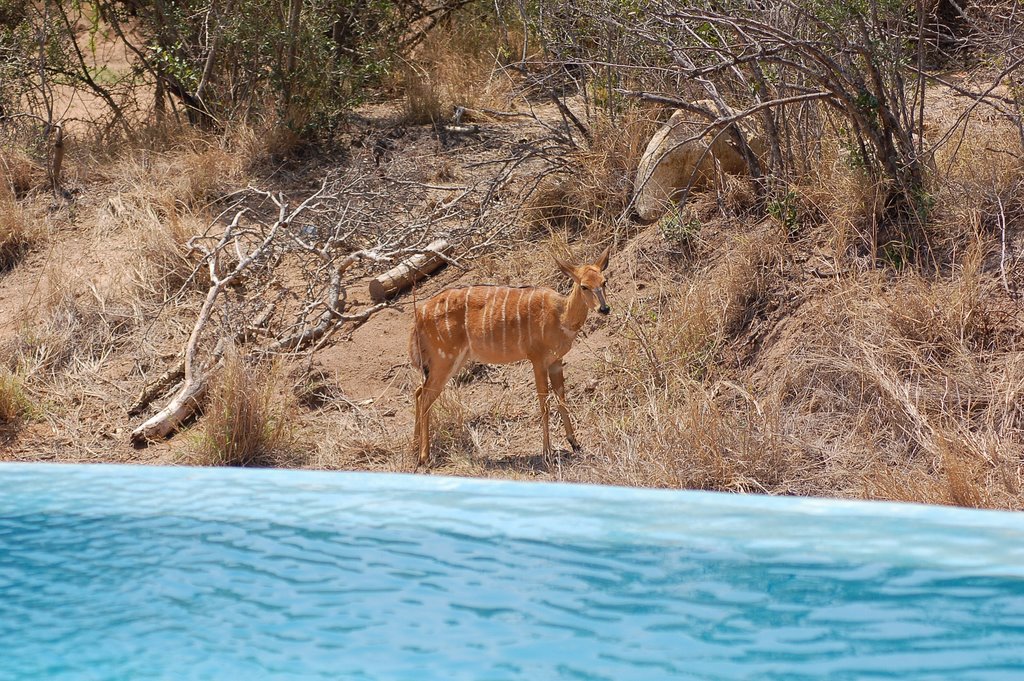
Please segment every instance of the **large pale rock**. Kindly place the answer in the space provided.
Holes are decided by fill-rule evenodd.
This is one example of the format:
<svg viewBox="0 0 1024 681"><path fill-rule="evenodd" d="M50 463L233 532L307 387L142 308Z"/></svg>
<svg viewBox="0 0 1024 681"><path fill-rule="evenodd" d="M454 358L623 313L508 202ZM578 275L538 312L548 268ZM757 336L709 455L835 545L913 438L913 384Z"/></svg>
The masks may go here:
<svg viewBox="0 0 1024 681"><path fill-rule="evenodd" d="M676 110L669 119L652 137L640 161L636 175L634 205L637 216L642 222L653 222L662 216L684 188L701 189L710 187L721 178L721 173L740 175L748 173L748 166L732 136L727 131L716 137L714 132L700 136L707 124L696 114L683 110ZM748 124L741 122L745 137L755 155L763 156L763 142ZM713 111L717 110L712 101L706 100L694 103Z"/></svg>

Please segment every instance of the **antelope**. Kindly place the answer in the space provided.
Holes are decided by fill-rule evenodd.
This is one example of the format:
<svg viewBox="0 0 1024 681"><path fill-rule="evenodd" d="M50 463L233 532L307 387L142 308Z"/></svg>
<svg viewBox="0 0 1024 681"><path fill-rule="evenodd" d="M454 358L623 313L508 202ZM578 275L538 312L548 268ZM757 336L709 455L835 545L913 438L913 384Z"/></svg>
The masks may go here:
<svg viewBox="0 0 1024 681"><path fill-rule="evenodd" d="M427 466L429 454L430 409L453 374L468 360L489 364L506 364L528 359L532 363L540 408L544 457L550 458L548 389L549 381L557 399L557 406L569 443L575 452L579 450L565 400L562 357L569 351L590 310L595 308L604 316L611 312L604 295L605 277L610 251L609 246L594 263L574 266L555 256L557 267L574 281L568 297L544 287L512 287L481 285L448 289L421 303L415 309L409 348L411 363L423 373L423 383L415 390L415 418L414 445L419 455L419 465Z"/></svg>

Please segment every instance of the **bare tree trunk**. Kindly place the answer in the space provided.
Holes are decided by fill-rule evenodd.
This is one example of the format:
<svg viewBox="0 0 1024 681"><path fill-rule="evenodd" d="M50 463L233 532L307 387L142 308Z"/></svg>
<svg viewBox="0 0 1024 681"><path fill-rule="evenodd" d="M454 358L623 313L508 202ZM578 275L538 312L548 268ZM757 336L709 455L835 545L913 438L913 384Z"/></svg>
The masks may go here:
<svg viewBox="0 0 1024 681"><path fill-rule="evenodd" d="M154 113L157 126L162 126L165 120L165 90L163 78L158 75L155 80L154 103Z"/></svg>
<svg viewBox="0 0 1024 681"><path fill-rule="evenodd" d="M63 133L63 127L59 124L55 124L55 128L53 148L53 155L50 167L50 178L52 191L56 194L60 192L61 188L61 171L65 153L65 147Z"/></svg>
<svg viewBox="0 0 1024 681"><path fill-rule="evenodd" d="M291 0L288 21L288 38L289 42L285 68L285 72L290 76L294 71L296 66L299 37L299 28L302 5L302 0Z"/></svg>
<svg viewBox="0 0 1024 681"><path fill-rule="evenodd" d="M217 13L214 23L215 32L210 39L210 44L200 81L196 88L194 96L204 108L205 112L209 117L209 108L204 100L205 93L210 81L220 44L221 37L223 32L222 21L222 16L230 16L234 7L233 0L227 0L223 13ZM216 11L213 5L210 11Z"/></svg>

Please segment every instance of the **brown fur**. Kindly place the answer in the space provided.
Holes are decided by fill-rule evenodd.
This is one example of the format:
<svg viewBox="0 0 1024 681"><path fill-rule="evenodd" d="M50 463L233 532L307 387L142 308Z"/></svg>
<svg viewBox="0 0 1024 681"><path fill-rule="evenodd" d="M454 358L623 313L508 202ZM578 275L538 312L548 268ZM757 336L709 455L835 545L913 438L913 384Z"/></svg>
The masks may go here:
<svg viewBox="0 0 1024 681"><path fill-rule="evenodd" d="M551 453L548 429L548 384L554 390L568 441L574 449L578 448L565 401L562 361L592 308L598 307L606 314L608 310L604 297L605 278L602 271L607 267L610 249L606 249L596 263L575 267L557 260L558 267L575 281L568 297L543 287L470 286L443 291L417 306L409 346L411 363L423 372L424 382L416 391L414 442L419 454L419 465L426 465L429 457L429 429L430 409L451 376L468 360L491 364L504 364L529 359L533 365L542 421L544 455Z"/></svg>

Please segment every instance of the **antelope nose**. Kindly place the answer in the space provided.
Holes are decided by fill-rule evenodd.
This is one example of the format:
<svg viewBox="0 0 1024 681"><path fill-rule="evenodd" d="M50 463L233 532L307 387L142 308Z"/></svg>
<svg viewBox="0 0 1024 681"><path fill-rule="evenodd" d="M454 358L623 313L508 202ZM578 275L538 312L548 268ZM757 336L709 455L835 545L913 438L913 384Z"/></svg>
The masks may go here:
<svg viewBox="0 0 1024 681"><path fill-rule="evenodd" d="M605 315L609 314L611 310L609 306L605 304L606 305L601 305L598 310L601 314Z"/></svg>

